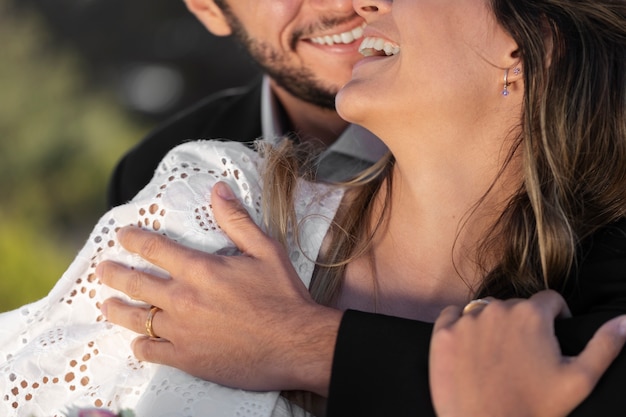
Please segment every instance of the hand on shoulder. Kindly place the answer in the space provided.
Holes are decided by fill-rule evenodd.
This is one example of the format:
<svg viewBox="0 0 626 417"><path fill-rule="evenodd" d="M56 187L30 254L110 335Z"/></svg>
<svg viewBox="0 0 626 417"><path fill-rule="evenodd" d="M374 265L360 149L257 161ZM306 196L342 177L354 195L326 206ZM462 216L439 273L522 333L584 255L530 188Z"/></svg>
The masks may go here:
<svg viewBox="0 0 626 417"><path fill-rule="evenodd" d="M133 349L139 359L173 366L199 377L233 387L254 390L308 390L326 396L329 382L334 344L342 313L316 304L299 278L282 246L261 231L225 184L219 182L213 189L212 202L214 214L223 231L233 240L242 254L238 256L213 255L182 246L162 236L130 227L122 229L118 236L121 244L129 251L168 271L171 279L166 280L110 262L101 263L96 270L102 282L127 294L132 298L160 308L152 316L150 327L158 339L143 336L134 340ZM145 335L149 308L130 305L114 298L104 303L107 320Z"/></svg>
<svg viewBox="0 0 626 417"><path fill-rule="evenodd" d="M514 299L505 301L493 300L463 313L459 307L448 307L443 311L435 324L431 344L430 363L430 381L434 406L439 417L487 416L523 417L527 416L548 417L566 416L589 395L600 378L621 350L626 340L626 316L621 316L606 323L599 329L581 354L576 357L563 357L554 334L554 318L560 315L568 315L569 311L562 297L554 291L543 291L526 300Z"/></svg>

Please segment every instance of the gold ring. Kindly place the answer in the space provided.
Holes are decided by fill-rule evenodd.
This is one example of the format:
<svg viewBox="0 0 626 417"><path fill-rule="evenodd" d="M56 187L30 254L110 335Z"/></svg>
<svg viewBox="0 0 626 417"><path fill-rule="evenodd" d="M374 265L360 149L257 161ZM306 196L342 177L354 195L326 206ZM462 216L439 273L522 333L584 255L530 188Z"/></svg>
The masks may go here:
<svg viewBox="0 0 626 417"><path fill-rule="evenodd" d="M462 312L462 316L478 308L483 308L490 303L490 301L485 299L474 299L476 300L472 300L463 308Z"/></svg>
<svg viewBox="0 0 626 417"><path fill-rule="evenodd" d="M153 325L153 319L156 313L161 310L160 308L153 305L150 309L148 313L147 318L145 323L145 327L146 333L149 337L154 338L160 338L154 332L152 325Z"/></svg>

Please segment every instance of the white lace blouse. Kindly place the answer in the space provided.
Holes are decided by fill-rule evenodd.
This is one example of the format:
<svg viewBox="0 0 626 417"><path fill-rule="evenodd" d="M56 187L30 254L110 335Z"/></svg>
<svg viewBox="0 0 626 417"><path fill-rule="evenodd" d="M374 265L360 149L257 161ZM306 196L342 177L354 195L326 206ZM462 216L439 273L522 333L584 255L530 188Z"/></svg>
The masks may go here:
<svg viewBox="0 0 626 417"><path fill-rule="evenodd" d="M116 230L121 226L133 224L165 235L188 246L209 252L234 250L233 244L217 225L210 209L210 190L217 181L227 182L258 224L261 219L260 193L261 187L259 174L263 161L256 153L238 143L205 141L183 143L164 158L151 182L129 203L111 210L100 219L82 250L48 296L34 303L0 315L0 416L50 417L67 416L73 408L105 408L117 412L123 409L132 409L137 417L228 416L254 417L300 414L275 392L260 393L232 389L195 378L177 369L138 361L132 354L129 343L138 335L105 321L99 309L101 302L108 297L123 295L100 284L94 274L94 269L101 260L110 259L167 276L164 272L122 249L116 239ZM342 197L342 191L336 187L300 181L296 211L303 224L299 247L291 242L291 260L303 281L308 285L320 246Z"/></svg>

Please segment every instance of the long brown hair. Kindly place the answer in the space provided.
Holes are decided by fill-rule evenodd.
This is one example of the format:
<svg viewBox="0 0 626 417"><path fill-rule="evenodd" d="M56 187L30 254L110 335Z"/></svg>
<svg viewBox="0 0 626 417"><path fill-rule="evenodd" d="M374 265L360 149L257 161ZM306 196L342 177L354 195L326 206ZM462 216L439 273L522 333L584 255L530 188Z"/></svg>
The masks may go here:
<svg viewBox="0 0 626 417"><path fill-rule="evenodd" d="M495 266L487 270L479 294L501 297L526 296L544 288L560 289L572 270L580 242L600 228L626 215L626 3L622 0L492 0L492 9L499 22L517 43L524 76L524 95L520 134L510 152L523 154L523 183L510 200L499 219L484 239L475 257L484 266L492 253L502 254ZM366 252L373 232L369 227L372 214L371 203L385 181L391 181L393 158L389 156L360 178L345 184L347 198L336 216L329 236L330 242L322 253L311 289L315 299L326 304L332 303L340 290L345 266L349 261ZM264 188L265 213L268 219L280 219L269 223L276 237L284 236L288 223L297 230L292 198L277 198L275 194L291 190L301 173L301 168L289 145L280 150L267 152L270 157L269 169L265 171L265 183L274 185Z"/></svg>
<svg viewBox="0 0 626 417"><path fill-rule="evenodd" d="M523 153L524 185L511 200L496 229L508 239L491 240L505 243L503 259L485 278L482 292L499 296L528 295L542 288L560 288L572 269L579 243L598 229L624 216L626 212L626 6L625 1L571 0L520 1L492 0L494 15L517 43L523 68L525 89L519 143ZM487 239L484 248L490 247Z"/></svg>

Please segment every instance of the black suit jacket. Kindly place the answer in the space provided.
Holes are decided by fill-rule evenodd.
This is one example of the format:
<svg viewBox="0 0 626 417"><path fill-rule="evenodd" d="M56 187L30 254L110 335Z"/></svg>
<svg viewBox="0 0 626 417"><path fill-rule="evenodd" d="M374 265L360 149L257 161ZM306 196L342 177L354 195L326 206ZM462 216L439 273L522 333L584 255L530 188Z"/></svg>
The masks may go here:
<svg viewBox="0 0 626 417"><path fill-rule="evenodd" d="M262 83L260 77L248 86L226 90L210 96L189 109L178 114L154 130L120 160L114 171L108 187L107 198L109 206L113 207L128 202L150 181L159 163L169 150L186 141L202 139L223 139L251 143L262 136L261 117L261 97Z"/></svg>
<svg viewBox="0 0 626 417"><path fill-rule="evenodd" d="M432 324L357 311L347 311L342 321L336 345L328 405L327 417L435 416L430 396L428 377L428 355ZM597 328L609 319L626 312L626 219L595 233L579 262L579 268L563 292L574 317L556 321L555 330L564 355L576 355L582 350ZM626 349L610 367L592 393L570 416L574 417L626 417Z"/></svg>

